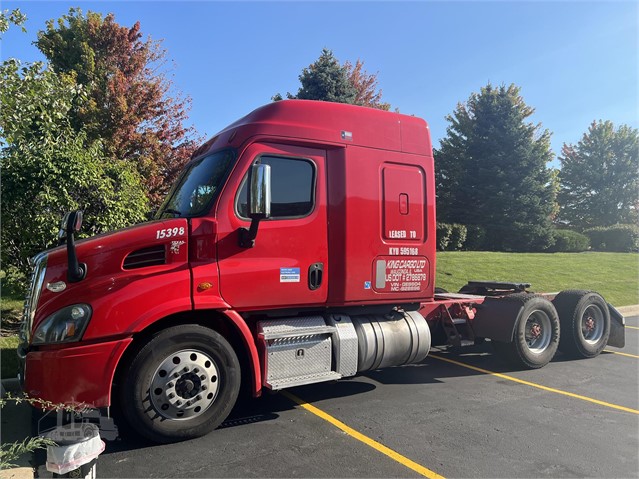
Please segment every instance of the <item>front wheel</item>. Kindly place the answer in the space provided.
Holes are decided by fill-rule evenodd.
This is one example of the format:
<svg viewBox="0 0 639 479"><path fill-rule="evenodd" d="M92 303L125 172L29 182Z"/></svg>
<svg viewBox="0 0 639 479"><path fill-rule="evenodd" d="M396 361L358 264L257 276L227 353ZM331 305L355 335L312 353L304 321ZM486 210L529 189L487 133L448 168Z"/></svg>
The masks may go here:
<svg viewBox="0 0 639 479"><path fill-rule="evenodd" d="M155 442L173 442L201 436L216 428L229 414L237 398L241 380L240 366L235 352L222 335L208 328L197 325L179 325L159 332L137 353L131 362L120 395L122 410L129 423L143 436Z"/></svg>
<svg viewBox="0 0 639 479"><path fill-rule="evenodd" d="M507 296L503 301L517 301L522 307L514 327L513 341L508 343L496 341L491 341L497 354L501 356L512 365L519 368L536 369L543 367L552 359L558 348L560 333L560 324L557 312L552 303L544 298L529 294L524 293Z"/></svg>

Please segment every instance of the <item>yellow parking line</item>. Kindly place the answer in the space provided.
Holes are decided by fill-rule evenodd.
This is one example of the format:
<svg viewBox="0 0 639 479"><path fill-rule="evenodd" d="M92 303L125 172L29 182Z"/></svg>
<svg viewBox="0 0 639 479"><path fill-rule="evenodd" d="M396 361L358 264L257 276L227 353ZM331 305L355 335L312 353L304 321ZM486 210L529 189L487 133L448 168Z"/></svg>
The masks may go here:
<svg viewBox="0 0 639 479"><path fill-rule="evenodd" d="M429 469L411 460L391 449L365 435L353 429L342 422L323 411L287 391L282 391L282 394L306 410L330 423L350 436L360 441L410 469L425 477L432 479L444 479L444 477Z"/></svg>
<svg viewBox="0 0 639 479"><path fill-rule="evenodd" d="M609 353L617 354L620 355L635 358L639 359L639 355L635 355L627 353L616 351L609 350L605 349L604 352Z"/></svg>
<svg viewBox="0 0 639 479"><path fill-rule="evenodd" d="M633 326L625 325L625 328L635 329L639 330L639 327Z"/></svg>
<svg viewBox="0 0 639 479"><path fill-rule="evenodd" d="M479 372L515 382L550 392L578 399L614 409L632 413L639 414L639 410L626 407L602 401L588 397L553 388L548 387L503 374L494 372L451 359L431 354L428 356L431 357Z"/></svg>

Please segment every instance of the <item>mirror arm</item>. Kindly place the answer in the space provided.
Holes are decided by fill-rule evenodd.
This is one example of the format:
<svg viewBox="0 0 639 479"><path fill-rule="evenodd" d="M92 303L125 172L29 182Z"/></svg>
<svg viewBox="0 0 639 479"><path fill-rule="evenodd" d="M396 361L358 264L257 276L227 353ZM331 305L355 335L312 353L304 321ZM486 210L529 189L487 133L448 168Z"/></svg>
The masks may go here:
<svg viewBox="0 0 639 479"><path fill-rule="evenodd" d="M255 240L257 236L259 223L262 218L257 216L254 216L251 221L250 228L239 228L239 243L240 247L247 248L253 248L255 245Z"/></svg>
<svg viewBox="0 0 639 479"><path fill-rule="evenodd" d="M71 283L78 282L82 280L86 277L87 267L84 263L80 264L78 260L74 240L74 234L72 229L67 229L67 245L68 267L67 279Z"/></svg>
<svg viewBox="0 0 639 479"><path fill-rule="evenodd" d="M70 283L78 282L84 279L87 273L87 265L83 263L79 263L76 250L74 238L74 233L80 230L82 222L82 210L67 212L62 221L60 231L58 237L58 247L66 243L68 268L67 279Z"/></svg>

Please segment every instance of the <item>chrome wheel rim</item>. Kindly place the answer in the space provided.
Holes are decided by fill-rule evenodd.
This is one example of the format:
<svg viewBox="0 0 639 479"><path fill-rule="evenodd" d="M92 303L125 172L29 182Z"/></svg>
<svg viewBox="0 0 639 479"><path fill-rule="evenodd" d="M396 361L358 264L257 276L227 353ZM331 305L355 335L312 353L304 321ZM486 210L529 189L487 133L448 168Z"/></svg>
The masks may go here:
<svg viewBox="0 0 639 479"><path fill-rule="evenodd" d="M598 343L603 335L604 325L604 320L602 312L598 307L591 305L584 312L581 319L581 332L586 343L590 344L594 344Z"/></svg>
<svg viewBox="0 0 639 479"><path fill-rule="evenodd" d="M544 312L540 310L536 310L531 313L527 319L525 327L525 343L530 352L535 354L539 354L545 351L550 344L552 336L552 324L548 315Z"/></svg>
<svg viewBox="0 0 639 479"><path fill-rule="evenodd" d="M179 351L168 356L162 361L154 373L151 382L149 394L153 409L160 415L168 419L181 420L194 418L204 413L215 401L219 388L219 373L215 361L207 354L198 350L189 349Z"/></svg>

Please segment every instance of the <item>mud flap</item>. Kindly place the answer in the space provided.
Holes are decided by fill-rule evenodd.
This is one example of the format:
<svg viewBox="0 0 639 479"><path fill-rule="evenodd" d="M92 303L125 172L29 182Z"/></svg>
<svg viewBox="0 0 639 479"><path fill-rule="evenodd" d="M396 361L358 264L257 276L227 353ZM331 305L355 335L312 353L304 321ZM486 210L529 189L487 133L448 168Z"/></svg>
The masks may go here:
<svg viewBox="0 0 639 479"><path fill-rule="evenodd" d="M509 300L506 298L497 298L487 297L483 303L477 306L477 312L475 317L471 324L476 337L487 338L503 342L512 342L514 333L515 326L524 306L522 302Z"/></svg>
<svg viewBox="0 0 639 479"><path fill-rule="evenodd" d="M610 317L610 333L607 345L619 348L623 348L625 345L625 320L622 314L614 307L608 302L608 306Z"/></svg>

